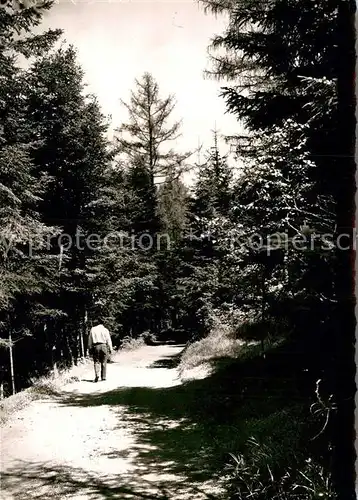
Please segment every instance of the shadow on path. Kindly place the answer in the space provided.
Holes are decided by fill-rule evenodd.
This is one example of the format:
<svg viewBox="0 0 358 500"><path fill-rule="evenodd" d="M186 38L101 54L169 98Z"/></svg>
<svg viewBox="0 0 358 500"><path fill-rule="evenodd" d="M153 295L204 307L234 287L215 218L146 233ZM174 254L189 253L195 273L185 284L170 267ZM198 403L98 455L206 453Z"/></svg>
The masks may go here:
<svg viewBox="0 0 358 500"><path fill-rule="evenodd" d="M286 379L275 358L272 362L222 363L221 369L205 379L192 381L170 387L121 387L102 393L64 393L58 399L59 405L71 407L97 407L105 405L110 407L115 416L113 435L118 431L130 431L134 443L127 449L102 450L99 460L113 460L115 474L106 476L68 466L57 466L40 463L24 463L7 470L3 477L3 488L13 488L15 482L20 489L16 499L48 498L48 488L52 488L50 498L60 499L79 493L81 499L111 498L116 499L154 499L163 500L186 499L191 500L222 498L210 494L210 487L220 480L224 466L229 460L229 453L237 453L254 431L257 437L261 431L264 440L269 429L271 438L281 440L283 434L295 432L288 418L287 429L280 427L275 419L278 412L285 412L288 406L297 403L297 379ZM166 371L177 366L180 356L176 353L155 361L148 369L156 368L163 371L163 381L166 376ZM127 460L130 472L119 473L116 460ZM34 490L34 485L41 483L43 489ZM265 419L265 427L260 428L260 420Z"/></svg>
<svg viewBox="0 0 358 500"><path fill-rule="evenodd" d="M145 499L170 500L178 487L174 484L169 484L161 486L142 479L140 488L128 477L122 475L111 475L99 478L97 475L77 467L50 465L43 463L33 463L21 462L1 476L2 488L4 492L8 489L15 491L17 500L25 500L39 498L48 498L59 500L70 497L89 499L102 499L107 498L124 500ZM196 493L203 495L198 489L192 487L190 498L196 498ZM204 494L206 499L215 498Z"/></svg>
<svg viewBox="0 0 358 500"><path fill-rule="evenodd" d="M150 365L148 368L162 368L171 369L175 368L179 365L182 353L181 351L177 353L177 354L160 358ZM175 347L185 347L183 346L172 346Z"/></svg>
<svg viewBox="0 0 358 500"><path fill-rule="evenodd" d="M261 419L266 419L272 435L283 432L282 428L275 429L277 412L284 411L287 406L295 403L295 380L284 379L277 370L275 363L256 366L251 363L249 371L243 363L222 363L221 369L205 379L189 381L181 385L163 388L141 387L122 387L111 391L94 394L72 394L62 399L62 405L85 407L107 405L117 414L117 429L129 428L135 437L135 452L133 456L136 470L135 475L144 470L149 474L158 475L168 474L183 477L187 484L203 484L209 481L218 481L225 465L229 460L229 453L237 453L250 436L256 424ZM148 368L163 368L163 378L167 369L171 369L179 363L179 355L163 357L155 362ZM124 451L111 451L110 458L119 458ZM262 429L264 437L266 429Z"/></svg>

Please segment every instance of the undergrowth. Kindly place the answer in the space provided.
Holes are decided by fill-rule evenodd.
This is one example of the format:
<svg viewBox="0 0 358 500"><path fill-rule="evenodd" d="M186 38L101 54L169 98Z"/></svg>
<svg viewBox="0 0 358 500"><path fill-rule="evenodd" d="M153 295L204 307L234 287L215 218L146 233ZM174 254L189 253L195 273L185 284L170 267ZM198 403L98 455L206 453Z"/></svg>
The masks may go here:
<svg viewBox="0 0 358 500"><path fill-rule="evenodd" d="M145 331L137 337L135 338L131 336L126 336L122 339L121 346L121 350L134 350L156 341L156 338L154 334L148 331Z"/></svg>
<svg viewBox="0 0 358 500"><path fill-rule="evenodd" d="M227 493L230 500L245 500L249 498L255 500L331 500L338 498L333 490L329 474L324 467L310 458L295 457L286 457L290 450L281 447L282 454L279 457L275 446L258 441L255 437L251 437L248 442L246 452L237 455L231 454L231 462L227 467L229 472Z"/></svg>
<svg viewBox="0 0 358 500"><path fill-rule="evenodd" d="M0 402L0 425L4 425L12 415L26 407L33 401L47 397L56 396L60 394L64 385L81 380L80 379L81 373L91 362L90 360L85 360L69 369L65 368L59 371L54 371L47 375L32 380L32 386L7 398Z"/></svg>
<svg viewBox="0 0 358 500"><path fill-rule="evenodd" d="M0 425L4 425L14 413L26 407L32 401L48 396L48 397L59 395L63 386L72 382L80 381L83 370L87 368L89 364L92 364L92 360L88 358L83 361L79 361L78 365L70 368L63 368L59 370L53 371L49 374L36 379L31 380L32 386L18 393L7 398L0 402ZM123 339L122 343L121 350L134 350L156 340L154 335L149 332L145 332L135 339L128 336Z"/></svg>
<svg viewBox="0 0 358 500"><path fill-rule="evenodd" d="M192 370L202 365L206 367L210 365L213 361L224 358L236 358L245 353L251 353L253 348L261 349L259 343L254 341L252 342L245 341L237 337L237 333L235 329L228 319L222 315L213 315L212 320L212 327L207 337L188 345L188 347L184 350L179 367L179 374L184 375L186 371Z"/></svg>
<svg viewBox="0 0 358 500"><path fill-rule="evenodd" d="M285 333L283 323L271 328L268 322L255 324L253 320L248 323L230 322L227 317L219 316L214 319L212 330L207 337L188 345L183 353L179 367L179 372L183 380L188 372L202 368L208 371L208 384L204 385L212 395L212 400L218 399L218 405L213 401L202 402L207 411L214 412L216 424L226 432L218 434L221 438L216 451L222 458L224 464L230 461L222 471L221 479L226 490L225 500L331 500L336 498L331 483L328 462L321 460L329 455L328 446L323 443L310 445L313 438L322 434L319 427L324 419L315 406L324 413L327 409L327 405L322 406L320 397L314 405L315 376L304 354L290 338L290 332Z"/></svg>

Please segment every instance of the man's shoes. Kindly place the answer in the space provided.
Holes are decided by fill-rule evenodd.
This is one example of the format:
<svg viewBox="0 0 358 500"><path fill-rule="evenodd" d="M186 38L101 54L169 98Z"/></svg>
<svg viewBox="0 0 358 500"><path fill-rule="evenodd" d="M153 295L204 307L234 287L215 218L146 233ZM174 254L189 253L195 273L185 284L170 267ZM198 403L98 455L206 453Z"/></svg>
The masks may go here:
<svg viewBox="0 0 358 500"><path fill-rule="evenodd" d="M98 376L97 378L96 376L94 381L95 383L98 382L99 378L98 380Z"/></svg>
<svg viewBox="0 0 358 500"><path fill-rule="evenodd" d="M102 378L102 381L106 381L106 378Z"/></svg>

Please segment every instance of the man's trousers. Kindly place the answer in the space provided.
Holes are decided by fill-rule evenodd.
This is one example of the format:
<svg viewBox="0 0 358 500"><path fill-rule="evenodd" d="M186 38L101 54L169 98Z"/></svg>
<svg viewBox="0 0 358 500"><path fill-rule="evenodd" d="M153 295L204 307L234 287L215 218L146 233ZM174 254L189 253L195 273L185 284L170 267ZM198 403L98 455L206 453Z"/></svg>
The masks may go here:
<svg viewBox="0 0 358 500"><path fill-rule="evenodd" d="M98 344L94 344L92 353L93 357L95 374L96 379L100 378L99 377L99 365L101 368L101 379L104 380L106 379L107 361L108 361L109 353L107 345L104 343L100 343Z"/></svg>

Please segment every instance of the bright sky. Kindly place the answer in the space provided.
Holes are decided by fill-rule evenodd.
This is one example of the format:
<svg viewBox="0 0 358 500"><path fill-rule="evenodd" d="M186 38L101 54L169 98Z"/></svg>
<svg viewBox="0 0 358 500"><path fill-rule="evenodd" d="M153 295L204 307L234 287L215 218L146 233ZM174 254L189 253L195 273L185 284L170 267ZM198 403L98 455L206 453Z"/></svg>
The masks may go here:
<svg viewBox="0 0 358 500"><path fill-rule="evenodd" d="M118 126L127 118L119 100L127 100L135 78L139 77L146 71L151 72L158 82L162 95L175 94L177 102L175 118L183 120L180 148L192 150L196 148L199 140L207 148L212 145L211 132L215 125L220 132L228 135L238 131L239 127L234 117L225 114L225 104L223 98L219 97L221 83L203 77L204 70L210 67L207 55L207 48L213 35L222 33L225 27L225 19L204 14L202 7L194 0L170 1L141 0L137 1L60 0L46 15L41 28L62 28L67 42L72 44L78 49L79 61L85 72L85 79L88 84L88 90L97 95L104 113L112 115L113 125ZM224 146L223 153L228 149Z"/></svg>

